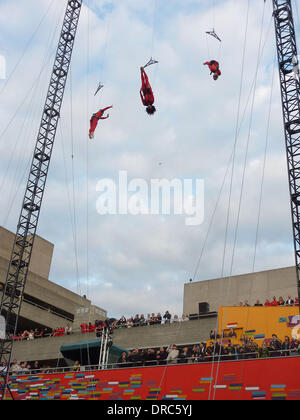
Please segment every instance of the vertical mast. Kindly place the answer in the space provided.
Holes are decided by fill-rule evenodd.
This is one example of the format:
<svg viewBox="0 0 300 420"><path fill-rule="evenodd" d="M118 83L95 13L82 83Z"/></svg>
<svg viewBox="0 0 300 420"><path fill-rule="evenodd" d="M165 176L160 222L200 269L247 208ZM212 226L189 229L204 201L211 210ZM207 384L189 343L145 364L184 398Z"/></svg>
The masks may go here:
<svg viewBox="0 0 300 420"><path fill-rule="evenodd" d="M296 39L291 0L273 0L274 18L275 22L276 42L278 55L280 79L284 125L287 157L289 185L290 191L292 221L296 266L298 293L300 298L300 95L299 62L297 50Z"/></svg>

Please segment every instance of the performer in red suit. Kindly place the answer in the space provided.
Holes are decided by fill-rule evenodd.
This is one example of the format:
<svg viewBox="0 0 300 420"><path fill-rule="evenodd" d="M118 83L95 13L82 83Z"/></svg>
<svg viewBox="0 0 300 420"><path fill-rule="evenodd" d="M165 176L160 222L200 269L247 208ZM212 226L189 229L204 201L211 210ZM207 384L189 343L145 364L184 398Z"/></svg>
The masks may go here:
<svg viewBox="0 0 300 420"><path fill-rule="evenodd" d="M92 139L94 138L94 134L99 120L103 120L109 118L109 114L106 115L108 116L104 116L105 111L106 111L109 109L113 108L113 106L110 106L104 109L100 109L95 115L94 113L90 121L90 125L89 138Z"/></svg>
<svg viewBox="0 0 300 420"><path fill-rule="evenodd" d="M153 105L155 98L154 100L154 95L147 75L143 67L141 67L142 89L141 87L140 94L141 98L144 106L146 106L146 111L149 115L153 115L156 111L156 109L154 105Z"/></svg>
<svg viewBox="0 0 300 420"><path fill-rule="evenodd" d="M213 75L214 80L216 80L221 76L221 72L219 68L219 63L217 61L213 60L212 61L204 63L204 65L208 65L208 66L210 70Z"/></svg>

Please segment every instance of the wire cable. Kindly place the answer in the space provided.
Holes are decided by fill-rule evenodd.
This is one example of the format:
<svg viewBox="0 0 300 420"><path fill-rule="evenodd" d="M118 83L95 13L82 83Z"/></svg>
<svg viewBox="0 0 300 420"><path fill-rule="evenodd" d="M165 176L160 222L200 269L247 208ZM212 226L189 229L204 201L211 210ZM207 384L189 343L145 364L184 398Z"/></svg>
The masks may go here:
<svg viewBox="0 0 300 420"><path fill-rule="evenodd" d="M246 55L246 49L247 43L249 22L250 0L248 0L247 4L246 21L244 37L243 50L241 70L241 74L240 83L238 104L235 134L234 144L233 149L232 166L230 182L229 193L228 205L227 210L226 225L224 243L222 262L221 273L221 278L225 277L224 276L225 260L227 243L229 226L229 220L231 204L233 184L233 177L235 164L236 152L238 136L238 129L240 117L240 112L242 93L244 82L245 61ZM209 399L210 399L212 387L212 383L211 381L209 392ZM216 390L214 387L213 399L215 399L215 394ZM212 373L214 368L214 361L213 359L212 368ZM218 375L219 364L216 371ZM217 381L217 375L216 378L215 385ZM220 289L219 293L222 291Z"/></svg>
<svg viewBox="0 0 300 420"><path fill-rule="evenodd" d="M269 143L270 128L270 124L272 105L273 98L274 82L275 64L276 58L275 54L272 76L271 91L269 105L269 110L267 120L267 131L265 144L263 164L262 178L260 188L259 205L256 230L255 239L254 251L252 267L252 272L256 271L255 270L255 266L257 253L258 238L261 219L261 215L263 195L263 191L265 179L265 175L267 155Z"/></svg>
<svg viewBox="0 0 300 420"><path fill-rule="evenodd" d="M74 138L73 115L73 93L72 70L72 66L70 66L69 75L70 73L70 114L71 130L70 134L71 138L71 149L72 171L72 182L73 204L73 213L74 235L74 240L75 262L76 269L77 287L77 293L81 295L81 284L79 274L78 254L77 243L77 226L76 203L75 179L75 177L74 150Z"/></svg>
<svg viewBox="0 0 300 420"><path fill-rule="evenodd" d="M43 90L39 86L40 82L43 81L43 74L49 61L53 56L55 52L53 48L55 37L58 31L59 20L54 28L53 34L50 33L50 35L43 63L40 71L29 91L28 96L32 93L32 99L36 99L38 91L40 95L40 101L36 100L36 112L33 111L34 102L32 102L31 112L30 109L30 105L25 116L24 121L27 125L27 131L25 132L25 123L23 131L20 131L20 138L22 132L25 139L31 137L33 130L34 118L30 118L30 116L36 115L41 106ZM11 187L10 190L11 197L7 201L9 202L7 214L4 218L3 225L5 226L7 222L21 186L26 178L26 173L21 167L23 162L25 161L25 171L29 169L29 165L32 157L32 151L30 147L28 147L28 143L23 142L24 149L20 156L15 171L14 179L12 185L16 184L15 193ZM9 167L11 162L10 161L3 179L3 186L6 186L5 178L8 174ZM20 106L9 123L13 122L21 107ZM17 138L15 145L15 149L20 139ZM26 97L25 97L21 105L25 104ZM29 123L31 120L31 129L29 129ZM4 131L5 133L10 124L9 124Z"/></svg>
<svg viewBox="0 0 300 420"><path fill-rule="evenodd" d="M244 190L244 186L246 174L246 170L248 159L248 155L251 136L251 132L253 121L254 106L256 97L256 93L257 79L259 70L260 58L262 43L263 31L265 15L265 2L264 7L261 26L261 30L260 34L258 55L256 68L255 75L255 82L250 112L250 117L246 147L243 167L242 180L241 184L239 200L237 217L234 235L234 240L233 249L230 268L229 277L229 281L231 277L233 272L233 267L236 247L237 241L237 235L239 227L242 201Z"/></svg>
<svg viewBox="0 0 300 420"><path fill-rule="evenodd" d="M265 7L266 5L264 1L261 23L260 37L259 39L258 54L255 75L255 82L250 112L250 118L248 132L246 147L243 169L242 179L240 193L238 208L237 218L236 223L234 234L234 239L232 256L231 260L229 276L225 302L227 302L227 300L229 293L231 281L233 270L233 266L237 241L237 235L239 226L240 218L241 207L244 189L244 185L246 172L246 168L248 159L249 146L251 137L251 132L253 120L254 104L255 104L257 80L259 68L262 46L263 34L265 15ZM216 378L216 383L218 377L220 362L221 350L221 346L218 360ZM226 322L227 310L225 309L223 316L223 326L222 330L223 332ZM214 390L214 398L215 400L216 387Z"/></svg>
<svg viewBox="0 0 300 420"><path fill-rule="evenodd" d="M265 174L267 155L269 142L270 130L271 115L273 102L273 96L275 75L276 61L276 51L275 51L273 63L272 77L271 84L271 88L269 101L267 121L267 127L266 134L264 151L263 166L261 183L260 190L259 205L257 221L255 242L254 249L253 261L252 266L252 273L254 273L255 267L257 246L258 240L258 236L260 224L262 203L263 195L263 189L265 178ZM249 323L250 313L251 308L248 307L246 318L245 331L247 331L249 327ZM253 288L253 282L251 282L248 300L250 302L252 296ZM242 363L241 376L241 382L243 382L244 373L245 367L245 363L246 362ZM240 399L241 397L241 391L240 393Z"/></svg>
<svg viewBox="0 0 300 420"><path fill-rule="evenodd" d="M26 45L20 57L14 67L8 78L6 80L0 92L0 97L2 95L9 83L22 61L33 41L38 32L42 25L45 19L48 15L55 1L56 0L51 0L45 13L42 17L39 23Z"/></svg>
<svg viewBox="0 0 300 420"><path fill-rule="evenodd" d="M40 72L36 79L30 87L28 91L26 93L23 99L13 115L3 130L0 135L0 144L8 130L10 126L11 126L15 119L18 114L23 107L28 97L31 93L40 77L41 73L45 70L47 65L48 65L50 60L53 56L57 50L57 46L53 47L53 51L51 51L51 46L49 47L50 52L48 60L46 60L40 71ZM56 35L59 24L59 20L58 20L53 33L52 40L50 41L50 45L51 45L53 44L54 38ZM49 50L45 50L48 52Z"/></svg>
<svg viewBox="0 0 300 420"><path fill-rule="evenodd" d="M89 297L89 238L89 180L89 143L86 139L86 289L87 297ZM87 63L87 78L86 101L86 120L88 125L89 118L88 120L89 104L89 80L90 68L89 64L90 58L90 5L89 0L87 0L88 15L87 38L87 57L86 55ZM87 128L86 133L89 132Z"/></svg>

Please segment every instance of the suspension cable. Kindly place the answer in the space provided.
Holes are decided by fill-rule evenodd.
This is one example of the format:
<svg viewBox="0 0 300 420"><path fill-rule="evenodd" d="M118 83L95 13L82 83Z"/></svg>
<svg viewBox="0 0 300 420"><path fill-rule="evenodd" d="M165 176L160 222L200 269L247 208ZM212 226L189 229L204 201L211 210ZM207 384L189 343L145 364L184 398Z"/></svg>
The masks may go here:
<svg viewBox="0 0 300 420"><path fill-rule="evenodd" d="M32 35L28 41L20 57L14 67L12 71L6 80L0 92L0 97L4 92L9 83L22 61L33 41L38 32L42 25L45 19L48 15L53 5L55 0L51 0L45 13L42 17L38 25L34 31Z"/></svg>
<svg viewBox="0 0 300 420"><path fill-rule="evenodd" d="M235 228L233 249L231 262L229 276L228 284L226 294L225 302L227 302L231 282L236 245L237 241L237 234L239 226L241 207L242 200L244 188L244 185L248 155L253 119L254 106L256 97L256 92L257 80L259 68L261 53L262 46L263 32L265 16L265 11L266 3L264 2L261 22L261 26L259 42L258 53L255 75L255 82L254 86L250 112L250 119L246 147L244 162L242 178L238 209L237 219ZM216 383L218 377L220 364L221 354L221 345L220 350L218 357L216 379ZM222 331L224 330L226 318L226 314L227 310L225 308L225 312L223 314L223 324ZM215 387L214 391L214 395L213 399L215 399L216 389Z"/></svg>
<svg viewBox="0 0 300 420"><path fill-rule="evenodd" d="M249 18L250 0L248 0L247 4L246 21L244 39L243 48L242 65L240 84L238 104L236 126L234 144L233 149L232 168L230 182L229 196L226 222L225 237L223 253L221 273L221 278L225 277L224 276L224 272L225 260L227 241L229 226L229 219L231 204L231 200L233 184L233 178L235 163L236 151L238 136L238 128L240 117L240 113L241 101L244 79L245 64L246 52L247 40L248 34ZM212 381L209 390L209 399L210 399L212 387ZM214 368L214 361L213 359L212 368L212 373ZM214 388L213 399L215 398L215 390ZM219 294L221 291L221 284L220 286ZM215 384L217 380L217 376L215 382Z"/></svg>

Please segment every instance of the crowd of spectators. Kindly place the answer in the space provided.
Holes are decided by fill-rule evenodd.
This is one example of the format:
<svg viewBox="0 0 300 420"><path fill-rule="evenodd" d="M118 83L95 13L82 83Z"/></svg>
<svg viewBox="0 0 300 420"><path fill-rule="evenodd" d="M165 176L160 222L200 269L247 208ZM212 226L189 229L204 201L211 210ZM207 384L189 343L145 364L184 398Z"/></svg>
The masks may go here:
<svg viewBox="0 0 300 420"><path fill-rule="evenodd" d="M263 306L267 307L288 306L299 306L299 300L296 296L293 300L291 296L289 296L285 301L281 295L278 299L274 296L273 299L266 299L264 304L262 303L258 300L256 302L253 306L259 307L257 306L263 307ZM243 307L247 307L251 306L248 301L247 299L245 302L240 302L239 306Z"/></svg>
<svg viewBox="0 0 300 420"><path fill-rule="evenodd" d="M161 313L153 314L155 313L144 315L144 314L132 316L126 319L123 315L119 320L114 318L110 319L110 327L112 330L122 328L130 328L165 324L189 321L189 317L184 315L180 318L176 315L172 316L167 310L162 317ZM15 337L15 341L26 340L32 340L47 337L58 337L72 334L72 327L69 323L67 326L53 329L45 327L44 329L40 330L37 328L33 330L26 330L17 334ZM253 306L269 307L284 306L299 306L299 300L296 296L293 300L290 295L285 301L282 297L270 299L266 299L264 304L257 300ZM93 323L81 323L80 328L82 333L92 333L106 326L107 321L101 321L97 320ZM251 306L247 300L244 302L240 302L240 307L249 307Z"/></svg>
<svg viewBox="0 0 300 420"><path fill-rule="evenodd" d="M130 367L175 364L192 363L209 362L215 360L227 361L275 357L283 357L300 354L300 341L286 337L283 342L274 334L271 339L266 339L260 347L252 338L243 336L240 341L240 345L232 345L231 340L215 340L208 343L204 342L193 346L183 346L179 347L174 344L168 347L162 347L159 349L135 349L127 353L125 351L118 361L118 367Z"/></svg>
<svg viewBox="0 0 300 420"><path fill-rule="evenodd" d="M159 312L155 315L154 313L145 315L144 314L138 315L140 314L127 318L123 315L119 320L113 318L109 320L109 325L112 330L122 328L131 328L148 326L165 324L176 323L182 322L189 321L188 317L183 314L181 319L176 315L172 316L167 310L163 316ZM95 330L103 328L107 323L107 321L96 321L95 325L87 324L82 324L81 327L82 332L92 332Z"/></svg>
<svg viewBox="0 0 300 420"><path fill-rule="evenodd" d="M284 357L300 355L300 341L295 338L290 339L287 335L282 342L274 333L270 339L265 339L260 347L251 337L241 336L239 344L233 345L230 339L219 338L213 330L211 333L211 340L190 346L178 346L175 344L165 347L145 349L136 349L127 352L123 352L117 363L107 366L109 368L123 368L149 366L195 363L218 361L230 361L252 359L263 359L275 357ZM41 368L38 361L31 363L14 360L10 367L9 371L10 375L22 375L42 373L53 373L56 371L48 367ZM73 371L81 371L81 366L77 360L73 367ZM3 362L0 368L0 372L6 374L7 370L7 365ZM88 367L83 368L88 370Z"/></svg>
<svg viewBox="0 0 300 420"><path fill-rule="evenodd" d="M167 310L163 316L159 313L156 315L153 313L146 316L137 314L135 317L131 317L127 319L123 316L118 320L114 318L109 320L109 325L112 330L120 328L128 328L145 326L156 325L189 321L188 317L183 315L181 319L176 315L172 316ZM73 330L71 325L67 323L67 326L53 329L46 327L42 329L37 328L20 332L14 337L15 341L31 340L49 337L59 337L72 334ZM80 325L80 329L83 334L88 333L93 333L107 325L108 320L102 321L97 320L93 323L83 323Z"/></svg>
<svg viewBox="0 0 300 420"><path fill-rule="evenodd" d="M30 330L26 330L22 332L16 333L18 334L14 337L15 341L30 340L38 339L48 337L56 337L60 336L69 335L72 333L72 327L70 324L66 324L68 325L64 327L59 327L54 329L48 328L46 327L42 329L41 330L37 328Z"/></svg>
<svg viewBox="0 0 300 420"><path fill-rule="evenodd" d="M19 375L34 374L40 372L41 368L39 363L40 362L36 361L32 363L25 362L21 362L15 359L10 365L9 374L14 376ZM7 372L7 365L4 361L0 367L0 373L6 374Z"/></svg>

